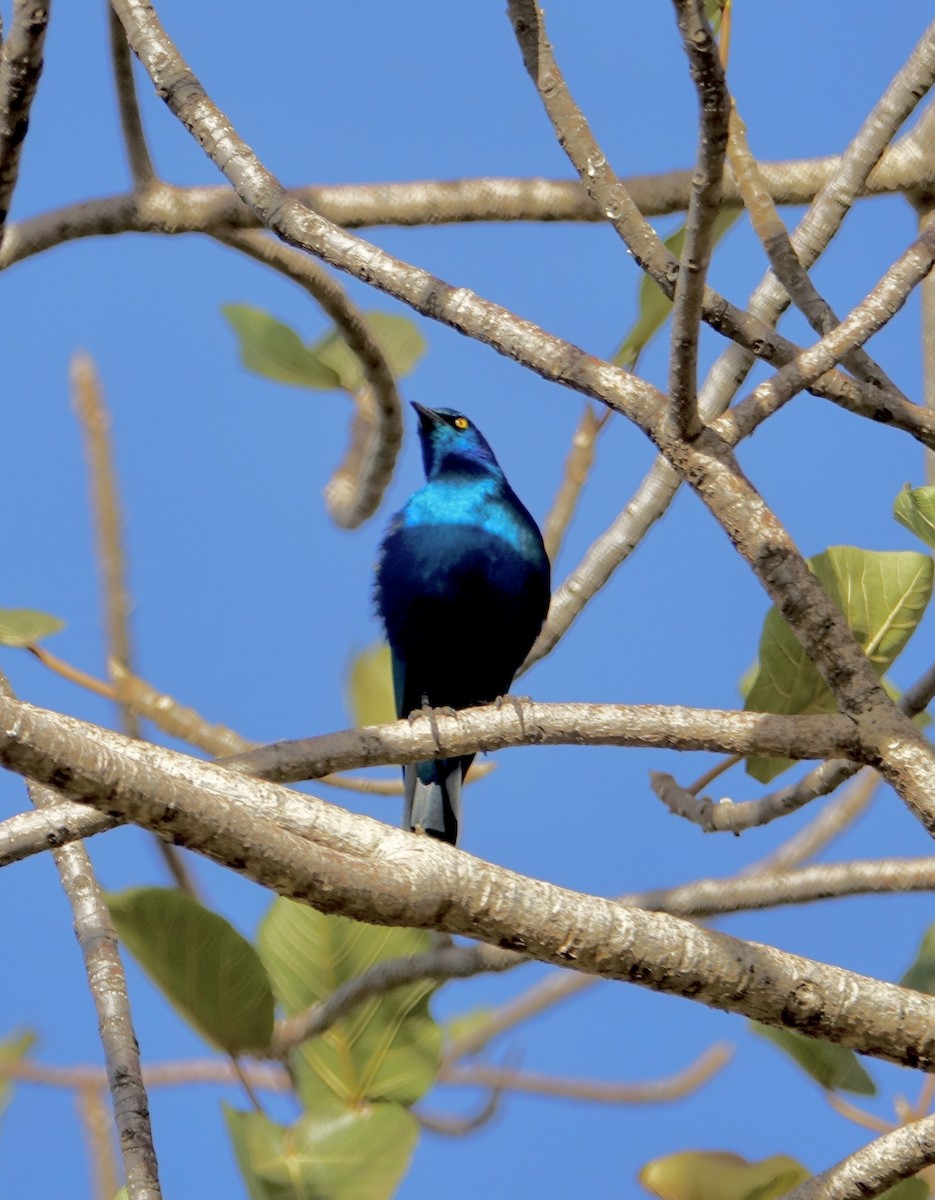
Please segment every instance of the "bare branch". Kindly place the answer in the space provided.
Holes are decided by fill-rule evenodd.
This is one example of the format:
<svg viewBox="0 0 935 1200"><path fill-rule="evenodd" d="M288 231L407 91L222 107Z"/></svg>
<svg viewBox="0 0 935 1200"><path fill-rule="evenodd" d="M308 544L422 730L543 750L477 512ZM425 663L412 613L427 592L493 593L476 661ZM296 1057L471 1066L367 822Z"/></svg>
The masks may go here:
<svg viewBox="0 0 935 1200"><path fill-rule="evenodd" d="M768 257L776 277L819 336L824 336L840 322L831 308L821 295L799 261L786 228L779 215L748 145L745 125L732 100L728 154L731 167L744 198L744 203L754 229ZM907 403L907 397L896 387L885 373L862 349L854 348L847 353L842 360L857 377L880 388L896 404Z"/></svg>
<svg viewBox="0 0 935 1200"><path fill-rule="evenodd" d="M422 1127L432 1132L447 1136L461 1137L470 1134L489 1122L498 1110L500 1095L498 1091L492 1091L485 1102L475 1114L466 1117L416 1110L414 1114Z"/></svg>
<svg viewBox="0 0 935 1200"><path fill-rule="evenodd" d="M930 273L921 288L922 312L922 361L923 403L928 413L935 413L935 274ZM914 194L913 201L918 215L920 231L924 234L935 231L935 188L920 191ZM929 485L935 484L935 449L929 448L925 455L925 478ZM935 116L932 122L932 136L935 136ZM930 112L935 115L935 105Z"/></svg>
<svg viewBox="0 0 935 1200"><path fill-rule="evenodd" d="M112 66L124 143L135 189L144 189L156 181L156 175L144 134L133 75L132 59L123 28L112 8L108 4L108 19Z"/></svg>
<svg viewBox="0 0 935 1200"><path fill-rule="evenodd" d="M797 810L818 797L829 794L861 769L854 761L831 760L823 763L798 782L751 801L714 804L707 796L699 798L682 788L669 776L656 773L652 781L653 790L672 812L697 824L706 832L728 832L736 834L750 828L758 827ZM903 694L898 703L899 710L911 719L924 711L935 697L935 663Z"/></svg>
<svg viewBox="0 0 935 1200"><path fill-rule="evenodd" d="M811 821L758 862L756 869L767 871L790 869L815 855L849 827L870 805L882 783L876 772L866 768L855 776L852 784L839 796L821 808ZM813 772L797 786L803 786L812 778Z"/></svg>
<svg viewBox="0 0 935 1200"><path fill-rule="evenodd" d="M384 352L364 316L333 277L307 255L261 233L229 231L214 234L216 239L274 268L297 283L322 307L362 365L367 384L354 394L356 413L348 455L329 483L325 493L330 514L339 526L354 529L376 512L391 479L402 438L401 403L395 379Z"/></svg>
<svg viewBox="0 0 935 1200"><path fill-rule="evenodd" d="M698 154L686 224L686 238L674 289L669 373L670 415L673 433L691 439L699 433L702 426L697 407L697 369L699 328L704 309L706 273L714 246L716 220L719 210L730 115L730 101L715 41L699 0L673 0L680 32L698 96L700 116Z"/></svg>
<svg viewBox="0 0 935 1200"><path fill-rule="evenodd" d="M110 420L99 379L90 356L78 353L72 360L71 371L74 410L82 427L90 483L92 512L95 529L104 613L104 624L109 660L116 660L131 670L133 663L129 618L132 602L127 582L122 515L110 438ZM179 852L161 839L157 839L157 848L175 884L192 895L197 895L194 883ZM128 737L139 738L142 732L135 714L116 692L115 698L123 730ZM33 646L33 653L42 658L44 652Z"/></svg>
<svg viewBox="0 0 935 1200"><path fill-rule="evenodd" d="M44 852L116 827L119 821L78 803L56 799L55 803L39 811L21 813L0 822L0 868L35 854Z"/></svg>
<svg viewBox="0 0 935 1200"><path fill-rule="evenodd" d="M910 1177L935 1161L935 1116L928 1116L917 1122L901 1127L883 1135L833 1167L789 1191L783 1200L869 1200L884 1193L902 1180Z"/></svg>
<svg viewBox="0 0 935 1200"><path fill-rule="evenodd" d="M807 272L832 240L894 136L935 81L935 26L929 26L903 66L897 73L840 159L833 174L821 187L792 237L792 247L803 270ZM742 384L756 357L738 344L727 349L710 372L703 391L715 398L725 407ZM750 297L749 311L773 327L788 306L788 293L769 271ZM914 131L892 151L905 161L916 161L925 154L913 139ZM837 403L839 398L826 393Z"/></svg>
<svg viewBox="0 0 935 1200"><path fill-rule="evenodd" d="M777 716L773 714L646 705L642 706L565 703L541 704L528 699L510 698L503 703L456 711L432 710L389 724L276 743L223 761L225 766L280 783L319 778L332 771L497 750L516 745L592 744L680 749L712 749L726 753L790 757L840 756L842 747L859 761L861 753L853 721L839 715Z"/></svg>
<svg viewBox="0 0 935 1200"><path fill-rule="evenodd" d="M444 1083L486 1087L501 1091L512 1091L561 1098L591 1101L608 1104L642 1104L668 1102L685 1097L700 1088L733 1058L733 1048L722 1044L709 1048L695 1062L668 1078L638 1083L614 1083L598 1080L571 1079L482 1064L444 1066L439 1077Z"/></svg>
<svg viewBox="0 0 935 1200"><path fill-rule="evenodd" d="M666 914L645 912L592 896L585 896L484 863L451 847L306 798L315 844L272 823L268 816L277 803L285 810L294 799L286 790L64 718L0 698L0 762L45 784L71 790L83 800L158 832L283 894L329 911L376 924L436 929L522 952L529 957L687 997L771 1024L781 1025L879 1057L927 1069L935 1065L935 999L810 960L708 930ZM386 863L375 887L375 863ZM356 849L352 854L337 848L349 841Z"/></svg>
<svg viewBox="0 0 935 1200"><path fill-rule="evenodd" d="M28 127L30 110L42 71L44 41L51 8L51 0L14 0L12 24L0 51L0 243L4 242L4 229L18 177L22 146Z"/></svg>
<svg viewBox="0 0 935 1200"><path fill-rule="evenodd" d="M583 489L593 465L597 440L612 414L608 409L599 415L595 413L590 404L586 403L578 426L574 434L557 494L542 527L543 539L550 561L554 563L558 556L564 536L576 510Z"/></svg>
<svg viewBox="0 0 935 1200"><path fill-rule="evenodd" d="M823 372L838 364L887 324L906 302L912 290L927 278L935 261L935 226L928 226L884 275L863 301L818 342L781 369L717 422L718 431L733 445L754 431L760 423L800 391L817 381ZM881 390L878 406L856 411L875 420L892 424L911 433L931 451L935 448L935 413Z"/></svg>
<svg viewBox="0 0 935 1200"><path fill-rule="evenodd" d="M75 1100L82 1126L91 1166L92 1195L98 1200L113 1200L121 1186L114 1154L113 1137L113 1126L106 1102L106 1083L104 1087L88 1086L76 1090Z"/></svg>

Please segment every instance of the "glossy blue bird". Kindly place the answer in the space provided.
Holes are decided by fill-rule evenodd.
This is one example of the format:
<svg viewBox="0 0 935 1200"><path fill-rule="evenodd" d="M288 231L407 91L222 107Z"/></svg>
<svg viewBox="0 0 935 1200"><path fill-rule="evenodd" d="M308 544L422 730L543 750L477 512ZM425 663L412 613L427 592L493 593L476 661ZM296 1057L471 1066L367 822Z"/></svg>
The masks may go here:
<svg viewBox="0 0 935 1200"><path fill-rule="evenodd" d="M507 693L546 616L550 594L550 565L538 527L508 483L487 441L468 418L448 408L434 410L416 403L426 482L393 518L382 543L376 577L376 602L391 650L397 713L403 717L425 706L459 709L491 701ZM410 764L404 768L405 798L403 826L455 844L458 833L461 783L474 755Z"/></svg>

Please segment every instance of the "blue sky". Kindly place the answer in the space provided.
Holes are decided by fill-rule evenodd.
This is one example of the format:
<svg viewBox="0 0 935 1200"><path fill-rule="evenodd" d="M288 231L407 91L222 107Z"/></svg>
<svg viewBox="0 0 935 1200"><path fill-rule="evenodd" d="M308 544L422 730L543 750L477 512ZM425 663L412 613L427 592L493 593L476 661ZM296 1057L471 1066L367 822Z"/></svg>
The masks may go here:
<svg viewBox="0 0 935 1200"><path fill-rule="evenodd" d="M346 726L343 679L352 654L376 638L370 579L382 525L422 476L412 418L394 483L378 516L351 534L329 524L320 493L343 452L350 406L340 397L285 388L245 373L219 306L233 301L264 307L314 340L327 324L302 291L206 238L127 235L70 244L14 267L4 278L4 574L0 605L50 610L68 623L49 648L98 675L104 654L82 447L68 398L68 362L80 348L96 359L110 403L125 505L139 671L160 688L258 741L303 736ZM571 176L521 63L502 5L292 4L275 22L254 5L163 2L161 18L203 83L266 164L287 184L481 176ZM424 1136L401 1196L561 1195L554 1151L579 1195L636 1195L635 1171L651 1157L690 1147L729 1150L754 1158L785 1151L818 1170L861 1144L865 1135L826 1108L817 1090L735 1018L633 987L602 984L497 1043L490 1059L569 1076L641 1081L674 1072L716 1040L738 1045L734 1063L699 1095L674 1105L629 1109L508 1096L495 1122L467 1140ZM712 760L629 750L529 749L499 754L494 774L469 792L463 847L521 872L602 895L734 872L789 835L809 814L736 838L715 838L669 816L647 787L651 768L693 780ZM542 698L735 707L738 679L754 658L767 598L695 498L685 493L549 659L524 678L520 691ZM792 0L780 7L737 3L729 79L758 157L780 159L840 152L932 16L926 3L823 5ZM379 245L602 355L612 351L634 317L639 272L611 230L593 225L477 225L365 232ZM889 514L899 488L924 482L921 449L904 435L863 422L813 397L800 397L739 451L742 464L806 554L840 542L876 549L918 548ZM669 4L551 4L546 14L557 57L617 172L626 175L691 165L696 106ZM103 6L54 10L45 67L13 207L13 219L128 187L109 78ZM547 513L583 402L452 331L417 318L430 350L402 387L405 398L465 410L485 432L519 495L539 520ZM0 992L0 1035L24 1024L39 1031L42 1062L98 1062L95 1018L52 860L42 857L0 871L4 984ZM886 979L899 978L934 912L930 897L864 899L722 920L722 929ZM21 1086L0 1127L0 1193L84 1196L86 1165L70 1095ZM217 1100L236 1093L203 1087L155 1091L152 1109L166 1195L240 1194ZM861 204L814 276L839 313L858 301L914 236L914 213L899 197ZM631 495L654 457L642 434L615 418L555 573L561 580ZM828 857L928 854L930 840L889 792ZM158 170L173 183L220 183L212 165L144 84L144 116ZM52 676L21 652L0 650L0 664L24 699L107 725L115 720L109 705ZM131 962L128 967L143 1058L155 1061L204 1053ZM122 829L89 847L106 888L163 881L148 838ZM869 348L911 398L920 392L919 307L915 298ZM763 256L743 221L720 247L711 280L740 304L763 272ZM444 988L435 1006L441 1018L500 1002L546 973L535 967ZM270 897L236 876L196 863L208 900L250 934ZM893 673L903 687L927 665L931 615ZM869 1064L886 1096L918 1089L905 1071ZM395 823L397 803L340 794L328 797ZM449 1088L426 1102L433 1110L472 1111L479 1097ZM26 807L20 780L0 778L0 817ZM640 373L665 386L665 337L646 354ZM349 294L364 307L402 313L393 301L348 281ZM758 787L735 772L722 791L747 800ZM701 345L706 366L722 344L708 332ZM806 341L802 322L790 317L783 330Z"/></svg>

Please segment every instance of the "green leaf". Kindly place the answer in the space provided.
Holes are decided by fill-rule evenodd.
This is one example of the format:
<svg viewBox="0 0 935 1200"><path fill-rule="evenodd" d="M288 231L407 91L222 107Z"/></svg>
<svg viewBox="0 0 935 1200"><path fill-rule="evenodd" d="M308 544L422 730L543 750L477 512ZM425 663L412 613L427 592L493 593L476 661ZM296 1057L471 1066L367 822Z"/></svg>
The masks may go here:
<svg viewBox="0 0 935 1200"><path fill-rule="evenodd" d="M342 384L336 371L319 361L294 330L262 310L240 304L222 305L222 312L238 335L241 360L246 368L260 375L287 384L315 389L338 389Z"/></svg>
<svg viewBox="0 0 935 1200"><path fill-rule="evenodd" d="M932 593L933 563L931 556L915 552L875 552L847 546L832 547L808 561L811 568L841 612L878 673L882 675L900 653L921 619ZM773 607L766 616L760 642L758 664L750 680L745 703L746 710L784 714L835 712L838 708L831 693L783 617ZM767 782L791 764L786 758L748 758L746 771L761 782Z"/></svg>
<svg viewBox="0 0 935 1200"><path fill-rule="evenodd" d="M251 944L221 916L207 909L187 894L175 889L136 888L106 897L119 937L181 1015L210 1043L232 1055L268 1047L273 1033L274 1002L270 982L258 954Z"/></svg>
<svg viewBox="0 0 935 1200"><path fill-rule="evenodd" d="M902 524L930 547L935 549L935 486L927 486L914 489L907 489L900 492L894 504L894 517Z"/></svg>
<svg viewBox="0 0 935 1200"><path fill-rule="evenodd" d="M64 622L58 618L38 611L27 609L0 609L0 644L16 647L24 647L35 643L44 637L58 632L64 628Z"/></svg>
<svg viewBox="0 0 935 1200"><path fill-rule="evenodd" d="M241 359L245 367L262 376L284 383L317 390L337 390L355 391L364 381L365 375L360 361L335 328L312 346L305 344L295 330L262 310L239 304L222 305L222 312L238 335ZM369 312L364 315L371 332L381 347L393 375L400 376L407 374L426 350L425 342L419 329L410 318L379 312Z"/></svg>
<svg viewBox="0 0 935 1200"><path fill-rule="evenodd" d="M347 689L347 701L352 720L357 727L385 723L397 719L393 685L390 648L386 643L378 643L356 655L352 661L348 672Z"/></svg>
<svg viewBox="0 0 935 1200"><path fill-rule="evenodd" d="M428 1013L428 998L436 985L427 981L395 989L362 1004L320 1036L300 1046L293 1061L301 1095L309 1108L338 1099L343 1105L383 1100L412 1104L435 1082L441 1054L442 1031ZM257 944L278 998L290 1016L322 1001L348 980L354 979L380 961L426 952L431 943L423 931L369 926L338 916L326 916L306 906L281 898L275 901L261 928Z"/></svg>
<svg viewBox="0 0 935 1200"><path fill-rule="evenodd" d="M121 1187L112 1200L129 1200L129 1193L126 1187Z"/></svg>
<svg viewBox="0 0 935 1200"><path fill-rule="evenodd" d="M648 344L664 325L671 311L672 303L659 286L648 274L643 273L638 287L638 315L623 341L614 354L611 361L629 371L635 370L639 359ZM714 241L715 246L741 214L741 209L724 209L720 211L716 219ZM663 242L674 257L680 258L684 247L686 228L684 223Z"/></svg>
<svg viewBox="0 0 935 1200"><path fill-rule="evenodd" d="M416 324L407 317L372 311L364 314L367 325L382 349L392 373L397 377L408 374L426 351L426 343ZM364 372L359 359L335 329L310 349L318 361L333 370L346 390L355 391L364 381Z"/></svg>
<svg viewBox="0 0 935 1200"><path fill-rule="evenodd" d="M35 1044L36 1036L32 1031L25 1031L0 1042L0 1116L6 1110L12 1097L13 1085L13 1080L5 1074L4 1068L8 1067L25 1057Z"/></svg>
<svg viewBox="0 0 935 1200"><path fill-rule="evenodd" d="M330 1105L320 1112L310 1113L290 1127L279 1126L260 1113L236 1111L225 1104L225 1115L239 1166L253 1200L391 1200L408 1165L419 1134L418 1122L408 1110L397 1104L382 1103L355 1108Z"/></svg>
<svg viewBox="0 0 935 1200"><path fill-rule="evenodd" d="M810 1038L793 1029L778 1029L755 1022L750 1022L751 1031L773 1043L788 1055L826 1090L847 1092L860 1095L875 1095L877 1089L872 1079L864 1069L852 1050L835 1044Z"/></svg>
<svg viewBox="0 0 935 1200"><path fill-rule="evenodd" d="M900 986L935 996L935 925L931 925L923 936L917 955L912 964L899 982Z"/></svg>
<svg viewBox="0 0 935 1200"><path fill-rule="evenodd" d="M794 1159L784 1155L776 1155L758 1162L750 1162L734 1153L715 1151L683 1151L654 1160L641 1169L639 1180L647 1191L666 1200L774 1200L811 1177L811 1173Z"/></svg>

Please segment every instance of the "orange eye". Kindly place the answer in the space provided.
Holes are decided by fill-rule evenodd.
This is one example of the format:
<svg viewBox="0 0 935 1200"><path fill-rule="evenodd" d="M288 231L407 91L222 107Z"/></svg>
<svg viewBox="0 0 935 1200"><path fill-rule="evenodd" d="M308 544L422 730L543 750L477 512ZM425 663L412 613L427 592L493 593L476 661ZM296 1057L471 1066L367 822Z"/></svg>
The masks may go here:
<svg viewBox="0 0 935 1200"><path fill-rule="evenodd" d="M464 430L468 428L469 424L468 420L462 416L460 416L454 419L453 423L456 428L460 430Z"/></svg>

